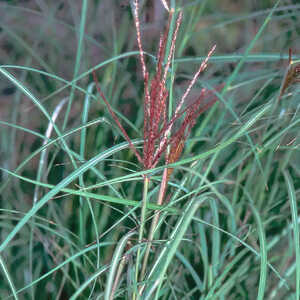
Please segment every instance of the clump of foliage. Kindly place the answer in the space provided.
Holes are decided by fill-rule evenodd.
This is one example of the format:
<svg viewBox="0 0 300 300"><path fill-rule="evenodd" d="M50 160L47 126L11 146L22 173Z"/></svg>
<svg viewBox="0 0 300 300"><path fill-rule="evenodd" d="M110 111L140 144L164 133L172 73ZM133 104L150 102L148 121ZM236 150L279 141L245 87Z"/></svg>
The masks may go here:
<svg viewBox="0 0 300 300"><path fill-rule="evenodd" d="M25 3L1 3L0 8L4 13L0 32L2 40L0 72L3 84L0 114L0 292L1 298L30 299L258 299L300 299L299 196L299 105L297 101L299 69L296 42L290 37L297 33L298 4L259 2L252 7L248 2L231 5L231 1L137 1L71 1L67 4L32 0ZM247 13L242 16L235 11L237 5ZM154 38L159 39L158 45L151 49Z"/></svg>

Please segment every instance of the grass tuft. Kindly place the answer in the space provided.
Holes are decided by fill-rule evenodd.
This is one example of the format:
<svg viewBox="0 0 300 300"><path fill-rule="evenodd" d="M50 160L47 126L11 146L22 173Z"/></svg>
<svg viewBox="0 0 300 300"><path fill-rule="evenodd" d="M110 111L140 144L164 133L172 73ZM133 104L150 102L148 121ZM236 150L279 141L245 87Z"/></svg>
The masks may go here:
<svg viewBox="0 0 300 300"><path fill-rule="evenodd" d="M0 299L238 299L300 299L299 184L299 65L298 20L300 16L300 5L276 1L241 1L232 5L232 1L165 1L30 1L1 2L0 127Z"/></svg>

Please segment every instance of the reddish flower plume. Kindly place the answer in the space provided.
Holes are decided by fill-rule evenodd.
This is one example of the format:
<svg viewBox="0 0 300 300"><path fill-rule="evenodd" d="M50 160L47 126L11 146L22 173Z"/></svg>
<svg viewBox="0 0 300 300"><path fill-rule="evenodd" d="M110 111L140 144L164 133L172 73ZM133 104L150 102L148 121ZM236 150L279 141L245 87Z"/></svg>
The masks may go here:
<svg viewBox="0 0 300 300"><path fill-rule="evenodd" d="M196 122L198 116L214 104L217 99L213 91L209 91L203 88L200 93L198 98L184 108L186 99L200 74L206 69L208 60L215 50L215 46L210 50L206 58L201 64L176 107L173 117L168 122L166 115L168 92L166 85L167 76L175 50L176 39L182 19L182 12L179 13L176 22L176 26L172 36L170 50L166 58L166 47L169 34L170 24L174 11L170 10L168 22L164 33L160 38L157 56L157 61L156 72L149 85L149 75L145 61L141 38L140 24L138 14L138 0L134 0L134 16L137 35L137 39L144 82L144 140L143 155L142 157L132 143L128 135L115 114L100 88L94 72L94 79L97 84L98 92L105 103L110 113L125 137L138 159L143 165L145 170L155 167L166 150L170 146L165 158L166 163L173 163L177 161L181 154L186 140ZM176 120L178 122L182 120L177 130L173 130L173 126ZM168 169L168 177L172 174L172 169Z"/></svg>

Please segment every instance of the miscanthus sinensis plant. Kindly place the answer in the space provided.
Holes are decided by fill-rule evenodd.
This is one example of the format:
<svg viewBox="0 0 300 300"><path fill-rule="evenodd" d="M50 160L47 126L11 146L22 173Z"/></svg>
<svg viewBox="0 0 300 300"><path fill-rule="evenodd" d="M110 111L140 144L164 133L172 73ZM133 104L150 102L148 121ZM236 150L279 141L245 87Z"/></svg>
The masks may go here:
<svg viewBox="0 0 300 300"><path fill-rule="evenodd" d="M122 19L110 32L101 21L91 18L98 8L103 16L119 1L67 1L72 8L70 15L81 24L74 28L59 20L52 14L70 11L54 1L34 1L39 9L19 9L22 4L0 4L1 9L6 8L1 20L1 59L18 61L0 66L1 77L18 88L14 100L0 109L0 165L0 298L7 299L160 299L299 299L300 288L299 205L299 107L297 88L299 80L299 60L295 43L287 46L296 50L287 56L285 46L279 49L277 43L296 31L289 26L300 10L299 4L277 4L273 8L265 10L264 1L257 1L258 10L241 16L219 14L219 7L230 2L202 1L157 1L168 17L153 56L145 51L148 40L143 15L149 10L148 1L122 1ZM136 105L138 111L122 115L122 102L130 98L129 110ZM106 45L104 40L113 42L114 53L103 54ZM72 41L68 38L58 39L57 32L64 38L66 28L72 31ZM37 108L29 113L22 105L30 102ZM132 62L139 64L139 77L132 68ZM32 66L31 56L41 64L39 68ZM241 33L236 41L233 37L234 27ZM92 64L89 49L96 45ZM242 1L238 3L244 8L251 3ZM138 51L130 51L133 40ZM69 67L64 57L72 57ZM19 31L23 13L26 17ZM231 43L235 42L242 47L237 49ZM198 52L205 52L205 56L197 57ZM128 29L135 24L134 34ZM11 43L2 48L6 39ZM100 31L100 40L94 39ZM109 10L102 10L105 3ZM41 15L41 8L48 12Z"/></svg>

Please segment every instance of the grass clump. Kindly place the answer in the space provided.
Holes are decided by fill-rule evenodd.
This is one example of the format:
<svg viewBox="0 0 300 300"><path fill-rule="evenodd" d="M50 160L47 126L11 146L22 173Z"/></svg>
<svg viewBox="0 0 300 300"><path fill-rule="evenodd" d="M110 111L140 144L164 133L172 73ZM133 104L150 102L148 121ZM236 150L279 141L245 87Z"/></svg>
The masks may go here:
<svg viewBox="0 0 300 300"><path fill-rule="evenodd" d="M192 2L156 1L153 7L136 0L116 5L108 1L63 5L40 3L39 7L29 1L29 6L0 4L7 17L3 21L4 41L9 44L15 56L6 56L7 63L0 66L0 72L12 102L0 115L1 137L0 259L1 273L0 293L3 298L30 299L178 299L298 299L300 294L299 197L299 106L296 101L299 63L290 50L280 65L280 51L295 47L287 32L297 31L281 22L299 16L298 5L270 4L265 1L258 7L240 6L249 13L241 15L227 7L212 1ZM28 14L41 25L35 35L22 26L22 20ZM63 37L57 44L58 37L50 30L58 27ZM150 42L159 38L158 46L153 48ZM72 35L77 38L72 42L65 38ZM32 33L35 43L27 42ZM98 19L104 27L95 26ZM19 23L13 26L17 14ZM228 48L233 43L238 49ZM21 51L25 60L18 58ZM135 32L129 29L135 23ZM61 59L66 66L61 69ZM67 55L72 57L69 65Z"/></svg>

